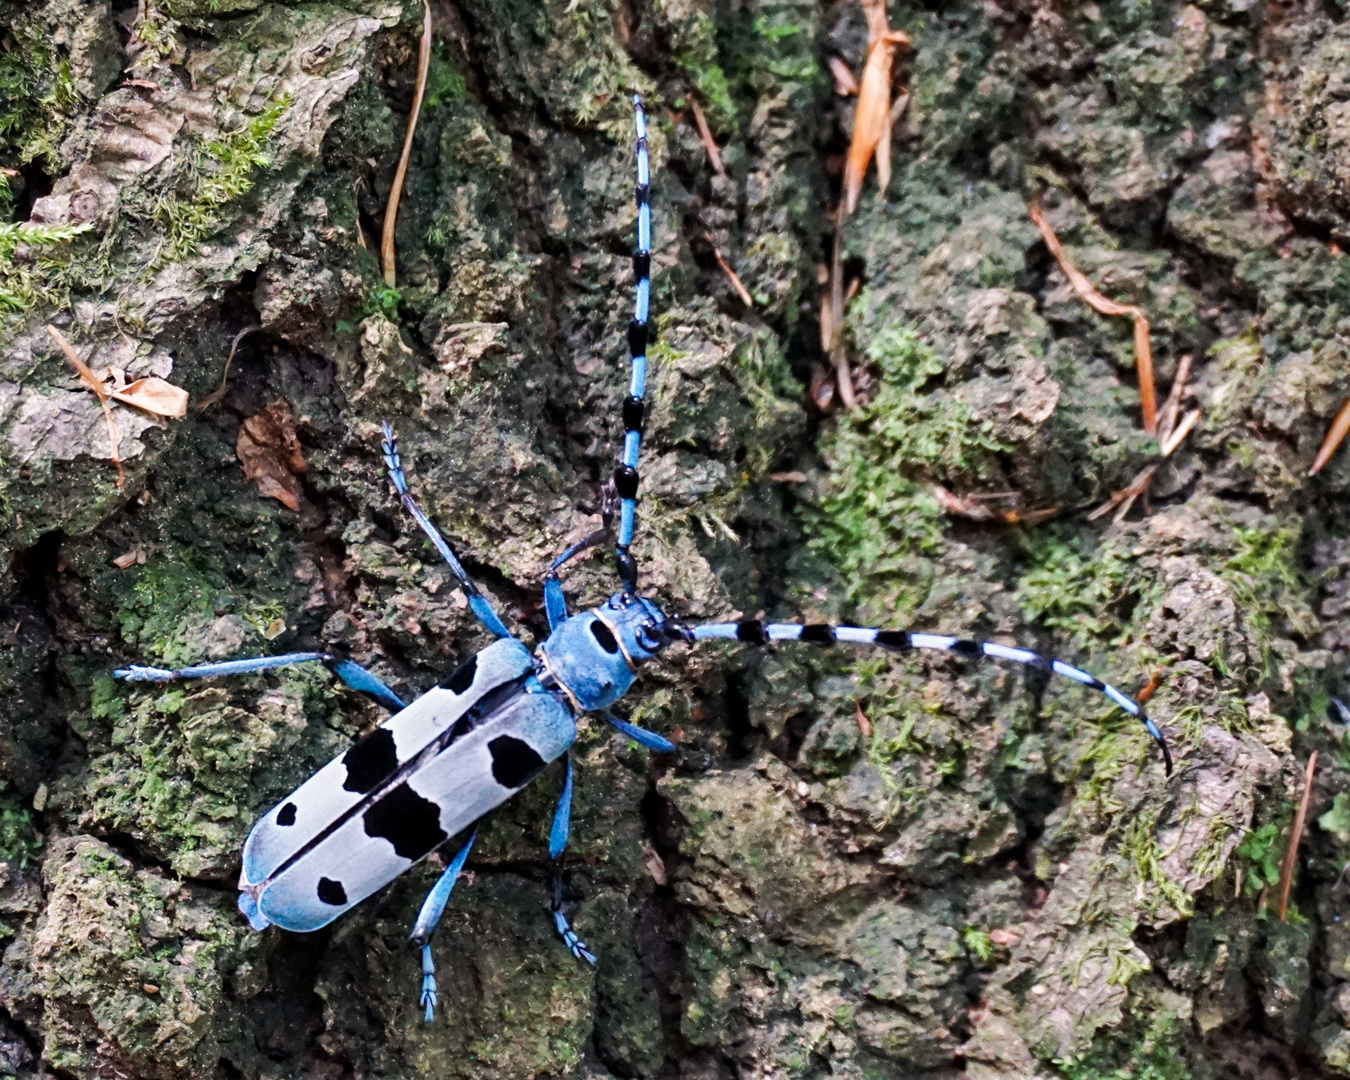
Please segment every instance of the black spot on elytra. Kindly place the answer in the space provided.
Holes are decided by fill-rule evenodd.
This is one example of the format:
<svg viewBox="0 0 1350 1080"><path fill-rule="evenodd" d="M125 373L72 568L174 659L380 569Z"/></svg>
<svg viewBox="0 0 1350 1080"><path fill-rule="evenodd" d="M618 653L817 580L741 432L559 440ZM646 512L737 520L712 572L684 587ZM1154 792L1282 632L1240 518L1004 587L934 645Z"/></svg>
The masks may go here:
<svg viewBox="0 0 1350 1080"><path fill-rule="evenodd" d="M345 790L363 794L371 791L394 772L398 765L394 737L387 728L378 728L357 742L342 758L348 774L342 785Z"/></svg>
<svg viewBox="0 0 1350 1080"><path fill-rule="evenodd" d="M281 826L292 826L296 822L297 810L295 803L288 802L281 807L276 816L276 823Z"/></svg>
<svg viewBox="0 0 1350 1080"><path fill-rule="evenodd" d="M317 890L318 897L323 903L334 906L344 906L347 902L347 896L341 883L325 877L321 877L318 883Z"/></svg>
<svg viewBox="0 0 1350 1080"><path fill-rule="evenodd" d="M611 654L618 653L618 643L608 626L597 618L590 625L590 631L592 635L604 651Z"/></svg>
<svg viewBox="0 0 1350 1080"><path fill-rule="evenodd" d="M478 658L476 653L453 671L440 685L457 694L463 694L471 687L476 673Z"/></svg>
<svg viewBox="0 0 1350 1080"><path fill-rule="evenodd" d="M493 775L497 782L504 787L514 789L522 786L543 769L545 763L538 753L527 743L514 737L503 735L492 740L488 745L493 761Z"/></svg>
<svg viewBox="0 0 1350 1080"><path fill-rule="evenodd" d="M405 783L400 783L363 814L363 826L367 836L384 838L390 842L399 856L415 861L446 840L448 835L440 828L438 806L415 792Z"/></svg>

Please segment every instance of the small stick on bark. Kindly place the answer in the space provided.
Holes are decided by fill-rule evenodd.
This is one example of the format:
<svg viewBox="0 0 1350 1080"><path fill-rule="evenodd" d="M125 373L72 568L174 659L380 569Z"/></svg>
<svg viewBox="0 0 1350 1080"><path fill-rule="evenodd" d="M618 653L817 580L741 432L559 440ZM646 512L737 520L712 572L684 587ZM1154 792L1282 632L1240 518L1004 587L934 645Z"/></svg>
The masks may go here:
<svg viewBox="0 0 1350 1080"><path fill-rule="evenodd" d="M840 332L842 326L845 304L841 254L840 223L845 212L840 206L836 213L836 227L832 252L832 260L830 273L831 335L829 350L830 359L836 373L836 379L841 403L846 410L852 409L856 403L851 372Z"/></svg>
<svg viewBox="0 0 1350 1080"><path fill-rule="evenodd" d="M689 100L700 137L711 165L717 175L726 180L727 176L721 157L720 151L708 124L704 113L697 101L691 96Z"/></svg>
<svg viewBox="0 0 1350 1080"><path fill-rule="evenodd" d="M395 235L398 209L414 139L415 131L426 87L430 61L433 32L431 8L428 0L424 0L423 32L419 50L418 74L412 107L409 117L403 146L386 207L381 246L381 255L383 274L386 285L392 288L396 285L396 256Z"/></svg>
<svg viewBox="0 0 1350 1080"><path fill-rule="evenodd" d="M1277 911L1278 918L1281 923L1285 922L1293 873L1297 858L1297 854L1306 821L1318 756L1318 752L1314 750L1311 754L1305 770L1303 790L1296 813L1281 870Z"/></svg>
<svg viewBox="0 0 1350 1080"><path fill-rule="evenodd" d="M705 238L712 248L715 260L747 308L754 308L754 299L738 276L726 261L713 239L711 232L705 231Z"/></svg>
<svg viewBox="0 0 1350 1080"><path fill-rule="evenodd" d="M110 406L111 394L56 327L47 323L46 331L68 360L84 384L98 399L103 412L110 442L110 458L117 471L116 485L120 492L124 487L125 475L119 453L120 434Z"/></svg>
<svg viewBox="0 0 1350 1080"><path fill-rule="evenodd" d="M1133 317L1138 379L1144 432L1150 435L1156 434L1157 412L1149 323L1143 311L1135 305L1121 304L1109 299L1093 287L1084 274L1068 259L1058 238L1046 219L1037 195L1028 206L1029 216L1040 232L1044 241L1077 294L1093 308L1104 315Z"/></svg>
<svg viewBox="0 0 1350 1080"><path fill-rule="evenodd" d="M255 325L246 328L237 333L232 340L231 347L224 366L221 383L217 390L203 398L197 406L199 412L220 400L226 393L228 373L238 347L243 338L249 334L262 329Z"/></svg>
<svg viewBox="0 0 1350 1080"><path fill-rule="evenodd" d="M1325 438L1308 473L1309 477L1315 475L1324 468L1347 435L1350 431L1350 398L1347 398L1334 418Z"/></svg>

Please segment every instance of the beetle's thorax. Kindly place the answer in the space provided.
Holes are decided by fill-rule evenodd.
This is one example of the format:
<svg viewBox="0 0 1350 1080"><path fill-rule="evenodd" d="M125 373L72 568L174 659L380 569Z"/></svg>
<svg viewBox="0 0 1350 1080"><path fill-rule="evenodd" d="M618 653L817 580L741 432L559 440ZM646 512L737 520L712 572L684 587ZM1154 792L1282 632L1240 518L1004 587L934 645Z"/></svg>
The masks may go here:
<svg viewBox="0 0 1350 1080"><path fill-rule="evenodd" d="M669 640L663 629L667 619L653 603L629 593L617 593L598 608L571 616L562 622L539 647L537 655L546 672L579 711L607 708L627 692L634 681L637 665L652 658Z"/></svg>

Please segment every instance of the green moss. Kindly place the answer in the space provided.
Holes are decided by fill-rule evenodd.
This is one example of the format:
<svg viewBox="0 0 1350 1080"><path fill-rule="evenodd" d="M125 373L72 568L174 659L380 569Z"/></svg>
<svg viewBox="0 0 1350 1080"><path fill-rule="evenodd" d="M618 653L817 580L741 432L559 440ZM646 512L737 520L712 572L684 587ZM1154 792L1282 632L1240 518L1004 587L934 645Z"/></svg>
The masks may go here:
<svg viewBox="0 0 1350 1080"><path fill-rule="evenodd" d="M1272 632L1286 633L1291 627L1297 631L1309 631L1315 624L1304 598L1308 591L1297 569L1298 532L1290 527L1265 530L1238 527L1232 532L1236 550L1220 567L1218 573L1231 588L1236 606L1251 631L1251 639L1261 653L1263 672L1269 672L1271 663L1270 644Z"/></svg>
<svg viewBox="0 0 1350 1080"><path fill-rule="evenodd" d="M842 416L834 430L822 436L821 447L832 471L829 484L818 503L805 511L813 547L824 554L848 581L852 598L880 593L897 618L906 618L923 599L923 568L915 565L915 556L932 556L941 549L941 507L923 485L921 478L978 477L989 473L994 454L1010 449L992 437L989 423L975 423L961 399L939 392L934 385L944 372L944 363L912 330L891 328L880 329L869 341L866 359L880 371L881 383L873 401Z"/></svg>
<svg viewBox="0 0 1350 1080"><path fill-rule="evenodd" d="M42 841L33 825L31 810L14 796L2 796L0 800L0 860L20 869L24 869L42 848Z"/></svg>
<svg viewBox="0 0 1350 1080"><path fill-rule="evenodd" d="M965 927L962 936L962 940L965 947L968 952L982 962L990 960L994 953L994 944L988 932L977 927Z"/></svg>
<svg viewBox="0 0 1350 1080"><path fill-rule="evenodd" d="M1112 547L1103 547L1089 555L1084 553L1082 544L1057 526L1023 534L1025 566L1013 593L1029 621L1069 633L1079 648L1086 649L1104 644L1116 648L1133 638L1137 624L1154 606L1140 601L1157 599L1138 574L1136 558Z"/></svg>
<svg viewBox="0 0 1350 1080"><path fill-rule="evenodd" d="M727 78L718 60L718 51L715 30L711 19L705 12L695 12L692 17L681 26L673 57L674 63L688 75L700 99L707 107L707 114L711 127L723 132L735 129L737 109L731 95Z"/></svg>
<svg viewBox="0 0 1350 1080"><path fill-rule="evenodd" d="M51 171L60 166L57 149L79 100L68 62L38 34L21 25L5 28L3 35L8 39L8 47L0 53L0 136L4 149L21 163L40 162Z"/></svg>
<svg viewBox="0 0 1350 1080"><path fill-rule="evenodd" d="M1189 916L1192 910L1193 898L1179 885L1168 877L1161 865L1165 856L1155 836L1159 808L1141 810L1130 818L1121 835L1118 851L1130 864L1138 882L1153 888L1144 890L1142 906L1145 910L1155 909L1160 898L1182 915Z"/></svg>
<svg viewBox="0 0 1350 1080"><path fill-rule="evenodd" d="M266 149L269 137L290 105L289 95L271 102L240 129L203 140L191 151L184 171L192 178L186 195L170 194L161 199L155 210L156 220L168 232L169 244L164 257L171 261L183 259L195 253L200 243L223 223L222 208L251 190L255 182L255 170L269 166L273 159Z"/></svg>
<svg viewBox="0 0 1350 1080"><path fill-rule="evenodd" d="M1281 840L1284 829L1282 822L1272 821L1247 832L1235 851L1239 861L1236 872L1240 875L1241 886L1249 896L1257 894L1265 888L1278 884L1280 877L1280 863L1283 851Z"/></svg>
<svg viewBox="0 0 1350 1080"><path fill-rule="evenodd" d="M155 661L174 667L200 659L200 645L188 642L187 631L201 626L214 612L218 599L224 591L222 584L205 570L199 559L184 555L177 558L156 560L139 569L132 578L117 580L117 590L121 604L117 614L123 640L136 648L146 662Z"/></svg>
<svg viewBox="0 0 1350 1080"><path fill-rule="evenodd" d="M0 312L21 313L40 303L61 304L65 289L64 277L72 262L67 253L52 254L49 249L62 247L92 228L91 224L69 225L20 224L0 222Z"/></svg>
<svg viewBox="0 0 1350 1080"><path fill-rule="evenodd" d="M447 102L457 102L466 98L467 88L465 79L458 69L444 39L438 37L433 48L428 71L424 102L424 108L432 110Z"/></svg>
<svg viewBox="0 0 1350 1080"><path fill-rule="evenodd" d="M1189 1041L1190 1031L1172 1015L1164 1013L1157 1018L1136 1042L1129 1043L1107 1033L1100 1034L1086 1053L1054 1061L1058 1073L1067 1080L1191 1080L1192 1073L1179 1048Z"/></svg>

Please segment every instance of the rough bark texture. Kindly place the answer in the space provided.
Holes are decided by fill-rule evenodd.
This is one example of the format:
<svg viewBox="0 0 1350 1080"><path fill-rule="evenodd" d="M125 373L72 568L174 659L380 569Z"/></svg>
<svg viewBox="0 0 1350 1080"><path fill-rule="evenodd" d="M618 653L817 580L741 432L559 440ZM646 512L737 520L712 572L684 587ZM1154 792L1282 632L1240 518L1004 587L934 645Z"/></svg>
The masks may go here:
<svg viewBox="0 0 1350 1080"><path fill-rule="evenodd" d="M0 1075L28 1077L956 1077L1350 1077L1350 798L1346 732L1328 718L1329 695L1350 692L1350 454L1303 478L1350 384L1350 18L1342 1L1166 0L892 2L889 20L915 42L897 70L913 97L894 134L890 190L869 183L844 233L844 269L862 282L844 331L864 404L842 416L809 409L821 286L852 103L832 92L829 57L862 71L867 27L858 6L802 0L437 0L434 65L398 224L399 291L385 289L372 251L412 95L421 7L396 1L44 0L0 5L0 165L16 170L0 257L0 948ZM630 92L644 92L652 120L655 320L639 555L644 589L682 616L799 615L1022 641L1134 690L1162 672L1150 706L1179 758L1169 781L1139 727L1092 693L992 665L808 651L672 650L629 700L644 724L683 736L675 758L654 760L597 723L582 724L566 902L599 965L573 962L548 923L546 838L557 769L491 817L435 941L443 995L435 1022L422 1024L409 926L437 867L429 862L319 934L249 933L233 907L240 845L256 816L380 717L320 669L152 689L113 683L112 668L333 646L413 695L485 642L446 570L400 509L380 471L378 420L396 423L416 493L525 641L542 635L541 576L554 553L592 529L620 430L633 227ZM1149 314L1163 391L1185 353L1204 419L1126 522L1088 521L1084 512L1130 480L1154 450L1139 429L1130 322L1095 316L1072 292L1025 213L1036 191L1073 259L1104 292ZM90 359L210 394L242 329L223 398L177 423L116 407L127 485L117 488L102 414L42 328L50 320ZM1288 923L1266 913L1310 749L1323 752ZM1057 520L1025 529L942 516L929 483L963 494L1015 492L1020 510L1060 507ZM573 605L595 604L617 584L603 550L567 574ZM730 175L713 175L687 105L697 93ZM756 299L747 311L716 265L710 236Z"/></svg>

